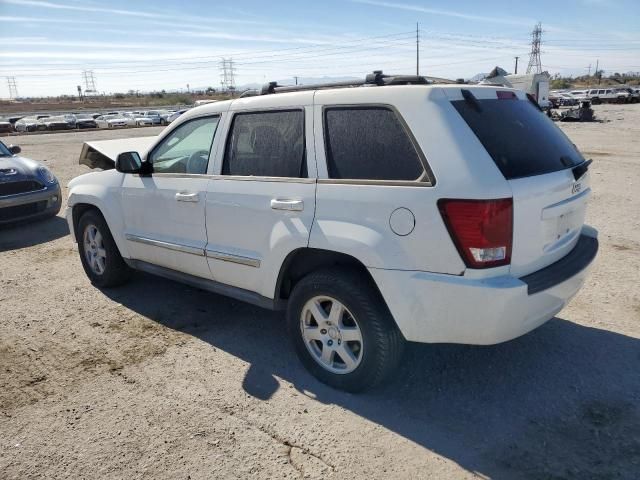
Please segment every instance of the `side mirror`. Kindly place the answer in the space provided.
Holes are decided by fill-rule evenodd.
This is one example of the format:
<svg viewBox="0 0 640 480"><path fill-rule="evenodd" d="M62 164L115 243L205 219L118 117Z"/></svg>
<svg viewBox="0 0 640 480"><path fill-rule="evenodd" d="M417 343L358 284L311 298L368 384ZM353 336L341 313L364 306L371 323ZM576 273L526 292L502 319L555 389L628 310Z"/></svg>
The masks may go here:
<svg viewBox="0 0 640 480"><path fill-rule="evenodd" d="M21 151L21 147L16 145L11 145L8 147L10 152L15 155L20 153Z"/></svg>
<svg viewBox="0 0 640 480"><path fill-rule="evenodd" d="M119 154L115 163L115 170L122 173L128 173L146 175L150 175L152 172L152 167L150 163L142 160L138 152L133 151L131 152L124 152Z"/></svg>

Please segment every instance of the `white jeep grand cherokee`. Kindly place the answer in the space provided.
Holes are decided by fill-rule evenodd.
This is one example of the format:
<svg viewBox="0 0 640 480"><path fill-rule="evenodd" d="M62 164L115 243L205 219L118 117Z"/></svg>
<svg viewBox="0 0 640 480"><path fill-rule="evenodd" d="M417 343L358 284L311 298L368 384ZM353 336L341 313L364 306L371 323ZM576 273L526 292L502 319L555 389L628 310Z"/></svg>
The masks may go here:
<svg viewBox="0 0 640 480"><path fill-rule="evenodd" d="M289 333L301 362L320 380L339 389L357 391L382 381L399 362L405 341L435 343L495 344L523 335L555 316L580 289L598 249L597 232L583 224L590 194L588 164L570 140L521 92L499 87L456 85L408 85L412 77L388 77L377 72L356 88L295 88L271 86L258 95L206 105L190 110L169 126L141 154L120 150L113 169L83 175L71 181L67 217L84 269L95 286L110 287L128 281L132 269L149 272L272 309L285 309Z"/></svg>

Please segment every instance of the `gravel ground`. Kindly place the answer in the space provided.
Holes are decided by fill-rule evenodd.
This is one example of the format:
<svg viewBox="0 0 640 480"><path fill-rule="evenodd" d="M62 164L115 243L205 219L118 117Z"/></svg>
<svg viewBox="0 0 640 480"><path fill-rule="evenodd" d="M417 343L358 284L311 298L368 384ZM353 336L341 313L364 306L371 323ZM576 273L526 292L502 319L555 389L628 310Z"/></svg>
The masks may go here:
<svg viewBox="0 0 640 480"><path fill-rule="evenodd" d="M336 392L318 383L301 368L285 337L282 315L140 273L126 287L101 291L89 285L62 217L0 230L0 479L50 478L405 478L638 479L640 473L640 105L601 105L595 111L604 123L560 125L588 158L594 158L589 223L600 230L601 251L586 285L570 306L543 327L519 339L497 346L411 345L402 367L391 383L363 395ZM138 130L67 133L12 138L28 157L47 162L63 183L88 170L76 162L84 140L156 134L158 127Z"/></svg>

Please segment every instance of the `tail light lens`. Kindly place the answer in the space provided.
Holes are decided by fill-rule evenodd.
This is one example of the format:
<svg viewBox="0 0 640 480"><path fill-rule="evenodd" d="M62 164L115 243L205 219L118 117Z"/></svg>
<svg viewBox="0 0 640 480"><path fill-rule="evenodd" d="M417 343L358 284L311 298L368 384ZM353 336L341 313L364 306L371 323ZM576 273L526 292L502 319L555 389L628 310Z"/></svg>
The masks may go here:
<svg viewBox="0 0 640 480"><path fill-rule="evenodd" d="M513 202L511 198L493 200L473 200L441 199L438 203L441 214L453 241L468 268L487 268L510 264L511 257L513 230Z"/></svg>

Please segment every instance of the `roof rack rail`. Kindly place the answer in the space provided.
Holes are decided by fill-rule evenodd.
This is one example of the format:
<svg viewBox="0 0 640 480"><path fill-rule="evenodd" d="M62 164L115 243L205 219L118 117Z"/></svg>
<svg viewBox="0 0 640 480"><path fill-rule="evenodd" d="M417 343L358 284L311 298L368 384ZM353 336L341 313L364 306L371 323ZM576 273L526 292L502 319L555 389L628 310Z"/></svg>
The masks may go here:
<svg viewBox="0 0 640 480"><path fill-rule="evenodd" d="M330 88L370 86L405 85L423 85L433 83L423 76L413 75L384 75L381 69L365 76L365 80L354 80L328 83L290 86L282 86L277 84L277 82L270 82L264 85L260 91L260 95L266 95L270 94L323 89ZM253 93L246 96L251 96Z"/></svg>

